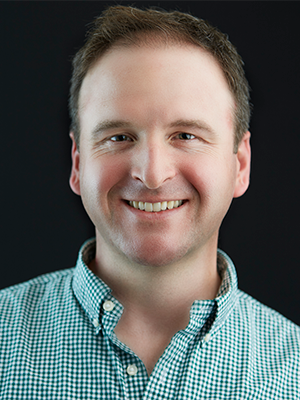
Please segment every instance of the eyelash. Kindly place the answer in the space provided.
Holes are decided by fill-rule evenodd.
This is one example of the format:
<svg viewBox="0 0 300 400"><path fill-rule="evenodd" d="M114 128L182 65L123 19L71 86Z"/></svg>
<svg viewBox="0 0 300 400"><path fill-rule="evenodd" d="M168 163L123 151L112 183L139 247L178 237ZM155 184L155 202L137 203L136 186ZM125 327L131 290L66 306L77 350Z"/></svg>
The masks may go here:
<svg viewBox="0 0 300 400"><path fill-rule="evenodd" d="M132 141L132 140L129 136L122 134L118 134L120 135L115 135L109 138L110 141L115 142L119 142ZM120 140L112 140L115 138L120 138L121 137L124 139Z"/></svg>
<svg viewBox="0 0 300 400"><path fill-rule="evenodd" d="M182 136L184 136L182 135L189 136L189 139L187 140L187 138L185 139L180 138L180 140L185 140L187 141L191 140L196 138L196 136L192 134L184 132L181 132L175 136L179 136L177 137Z"/></svg>

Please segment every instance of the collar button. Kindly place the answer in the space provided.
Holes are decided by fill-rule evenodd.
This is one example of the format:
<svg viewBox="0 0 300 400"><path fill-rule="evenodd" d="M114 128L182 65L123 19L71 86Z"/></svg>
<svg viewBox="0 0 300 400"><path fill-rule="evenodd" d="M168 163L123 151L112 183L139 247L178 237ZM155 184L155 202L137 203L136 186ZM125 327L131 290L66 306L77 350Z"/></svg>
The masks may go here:
<svg viewBox="0 0 300 400"><path fill-rule="evenodd" d="M137 374L138 370L137 366L133 364L131 365L129 365L126 370L127 374L131 376L133 376Z"/></svg>
<svg viewBox="0 0 300 400"><path fill-rule="evenodd" d="M112 301L108 300L104 302L103 305L103 309L108 312L112 311L114 309L115 305Z"/></svg>
<svg viewBox="0 0 300 400"><path fill-rule="evenodd" d="M204 342L208 342L210 340L211 336L211 334L209 333L207 333L204 338Z"/></svg>
<svg viewBox="0 0 300 400"><path fill-rule="evenodd" d="M94 318L92 322L95 328L99 327L100 323L99 325L99 322L97 318Z"/></svg>

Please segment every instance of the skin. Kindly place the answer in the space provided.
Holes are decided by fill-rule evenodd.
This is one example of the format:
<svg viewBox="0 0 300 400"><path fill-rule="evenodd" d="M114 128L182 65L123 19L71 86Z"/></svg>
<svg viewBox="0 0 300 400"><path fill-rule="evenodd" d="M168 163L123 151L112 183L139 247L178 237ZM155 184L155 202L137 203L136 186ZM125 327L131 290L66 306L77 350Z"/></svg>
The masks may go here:
<svg viewBox="0 0 300 400"><path fill-rule="evenodd" d="M250 161L249 131L245 134L235 155L234 151L234 126L232 112L235 104L220 67L212 56L198 47L190 45L173 45L154 48L150 46L115 48L100 58L87 73L82 85L79 102L80 108L79 114L81 131L79 152L73 137L71 187L75 193L81 196L85 209L96 227L96 257L89 267L112 288L113 293L124 306L124 312L115 330L119 339L129 345L143 361L150 375L156 362L175 333L186 326L189 320L189 309L195 299L213 299L218 291L220 280L216 266L216 255L219 227L234 197L240 197L249 185ZM184 200L183 205L176 209L154 213L134 209L127 203L131 200L153 202L169 200Z"/></svg>

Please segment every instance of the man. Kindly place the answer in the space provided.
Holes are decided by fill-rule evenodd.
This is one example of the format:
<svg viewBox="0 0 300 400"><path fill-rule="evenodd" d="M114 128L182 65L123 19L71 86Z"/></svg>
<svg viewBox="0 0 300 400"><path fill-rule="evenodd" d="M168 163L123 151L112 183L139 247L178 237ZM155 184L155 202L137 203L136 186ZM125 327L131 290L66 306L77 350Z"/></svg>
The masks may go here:
<svg viewBox="0 0 300 400"><path fill-rule="evenodd" d="M75 56L70 99L72 152L73 165L70 180L71 189L81 197L85 208L95 227L97 237L82 246L75 269L49 274L1 292L1 394L4 399L238 399L297 399L300 395L299 364L300 332L297 326L238 290L235 269L227 255L217 249L219 227L234 197L239 197L248 189L250 168L249 93L240 57L225 35L201 20L179 12L169 13L116 6L110 8L97 19L85 45Z"/></svg>

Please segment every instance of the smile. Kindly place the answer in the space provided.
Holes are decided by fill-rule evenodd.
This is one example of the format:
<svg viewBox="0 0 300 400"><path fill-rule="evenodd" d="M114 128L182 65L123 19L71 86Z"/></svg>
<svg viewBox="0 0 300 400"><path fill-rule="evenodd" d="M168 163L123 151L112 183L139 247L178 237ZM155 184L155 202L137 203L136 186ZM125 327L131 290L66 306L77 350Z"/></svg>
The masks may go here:
<svg viewBox="0 0 300 400"><path fill-rule="evenodd" d="M127 201L130 206L143 211L150 212L158 212L167 210L171 210L171 209L180 207L183 203L183 200L177 200L173 201L167 201L152 203L148 202L136 201Z"/></svg>

